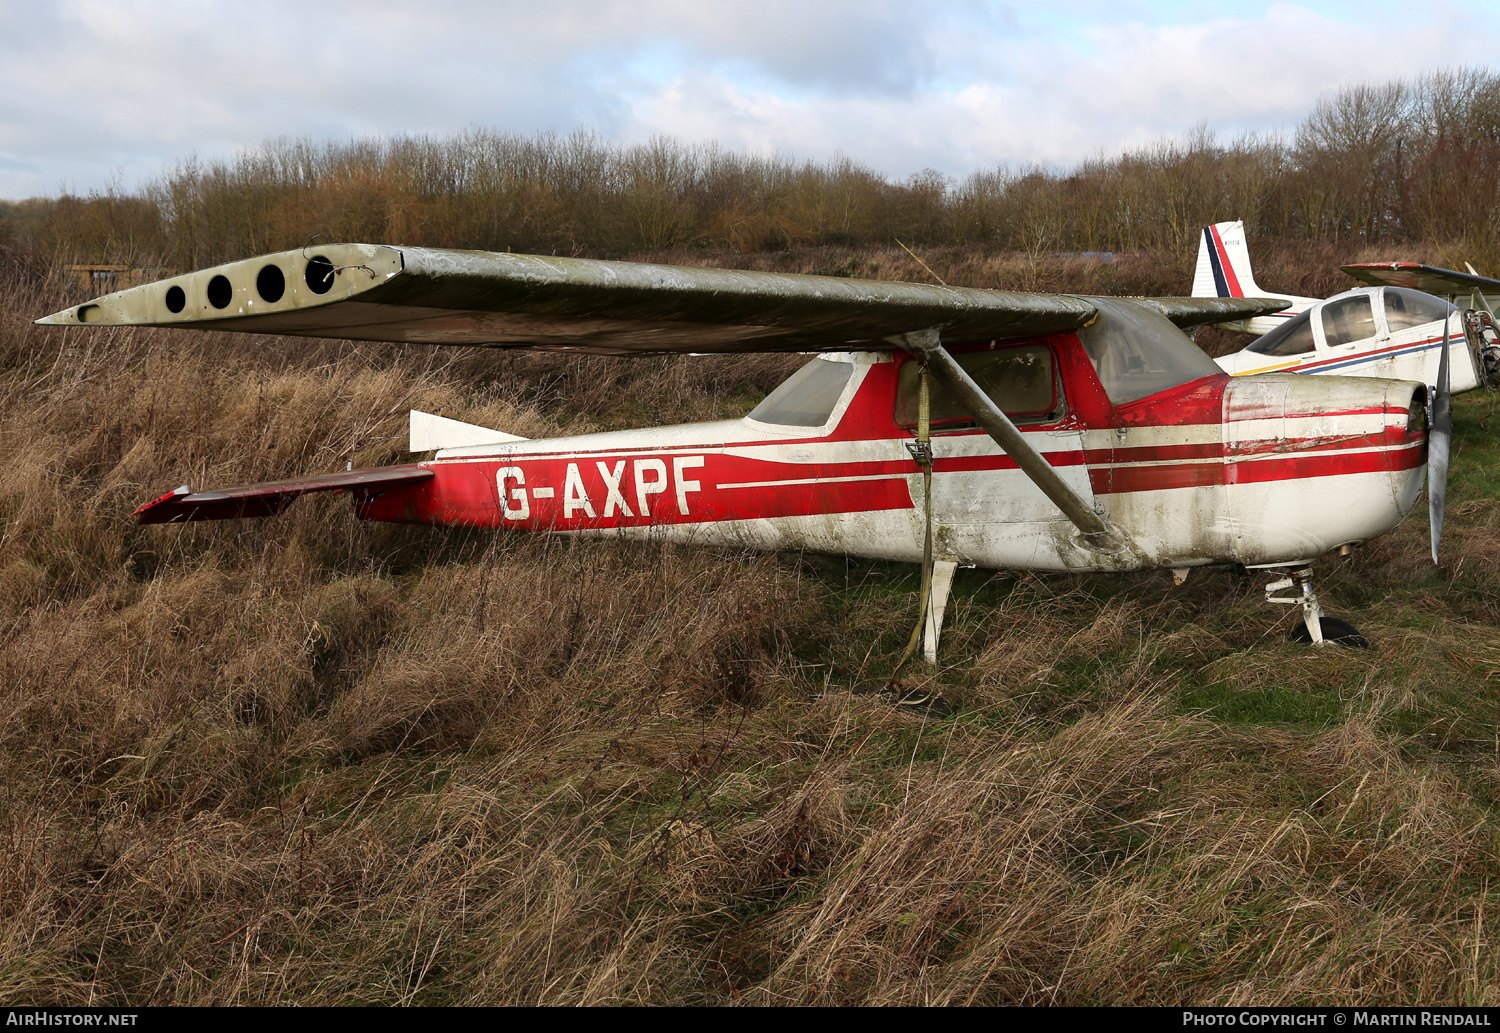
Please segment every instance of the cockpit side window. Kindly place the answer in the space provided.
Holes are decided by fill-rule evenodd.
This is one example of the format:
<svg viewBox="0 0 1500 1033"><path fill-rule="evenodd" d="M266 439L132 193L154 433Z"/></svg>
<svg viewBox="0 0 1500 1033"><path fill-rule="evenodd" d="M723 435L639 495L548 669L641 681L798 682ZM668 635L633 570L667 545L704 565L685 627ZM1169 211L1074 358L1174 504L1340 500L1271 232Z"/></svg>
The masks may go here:
<svg viewBox="0 0 1500 1033"><path fill-rule="evenodd" d="M1060 417L1062 405L1057 391L1052 350L1044 345L1029 345L954 355L957 362L1002 411L1017 423L1051 422ZM955 429L976 425L973 417L938 381L928 377L930 422L935 429ZM919 362L904 362L899 370L894 422L907 428L917 425L919 387L918 380Z"/></svg>
<svg viewBox="0 0 1500 1033"><path fill-rule="evenodd" d="M1344 345L1376 337L1377 331L1369 294L1361 294L1330 302L1323 306L1321 316L1325 340L1329 347Z"/></svg>
<svg viewBox="0 0 1500 1033"><path fill-rule="evenodd" d="M1085 350L1111 403L1119 405L1221 372L1220 368L1179 329L1157 310L1125 299L1088 298L1100 310L1092 322L1078 331Z"/></svg>
<svg viewBox="0 0 1500 1033"><path fill-rule="evenodd" d="M1427 293L1407 288L1387 287L1384 291L1384 308L1388 329L1393 333L1447 318L1456 308L1444 300Z"/></svg>
<svg viewBox="0 0 1500 1033"><path fill-rule="evenodd" d="M771 392L749 415L749 419L768 424L798 427L822 427L831 416L855 368L853 363L814 359Z"/></svg>
<svg viewBox="0 0 1500 1033"><path fill-rule="evenodd" d="M1247 350L1254 353L1282 357L1294 356L1314 352L1315 344L1310 311L1305 311L1248 345Z"/></svg>

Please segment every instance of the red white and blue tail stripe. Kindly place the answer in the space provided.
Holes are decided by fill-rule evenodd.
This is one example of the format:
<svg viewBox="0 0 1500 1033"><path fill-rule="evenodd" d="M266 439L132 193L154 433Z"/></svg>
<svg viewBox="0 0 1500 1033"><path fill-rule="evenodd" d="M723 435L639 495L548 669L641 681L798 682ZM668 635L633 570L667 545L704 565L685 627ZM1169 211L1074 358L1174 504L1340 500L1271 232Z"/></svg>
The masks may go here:
<svg viewBox="0 0 1500 1033"><path fill-rule="evenodd" d="M1221 324L1222 328L1257 334L1265 334L1320 300L1265 291L1256 284L1252 273L1243 221L1235 220L1204 227L1200 235L1198 256L1192 288L1192 296L1229 298L1264 297L1284 299L1292 303L1289 308L1267 316Z"/></svg>

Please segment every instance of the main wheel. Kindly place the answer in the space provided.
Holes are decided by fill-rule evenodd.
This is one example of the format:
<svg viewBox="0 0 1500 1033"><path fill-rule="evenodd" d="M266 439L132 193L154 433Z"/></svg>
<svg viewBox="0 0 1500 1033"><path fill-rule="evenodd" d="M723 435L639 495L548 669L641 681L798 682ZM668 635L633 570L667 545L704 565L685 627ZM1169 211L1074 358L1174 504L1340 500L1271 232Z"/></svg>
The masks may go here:
<svg viewBox="0 0 1500 1033"><path fill-rule="evenodd" d="M903 690L880 684L858 687L852 690L854 695L871 696L881 701L895 706L902 711L923 717L940 720L951 716L955 709L951 703L936 693L917 690Z"/></svg>
<svg viewBox="0 0 1500 1033"><path fill-rule="evenodd" d="M1325 641L1341 645L1365 649L1371 648L1368 640L1349 623L1337 618L1325 616L1320 619L1321 630ZM1312 638L1304 622L1299 620L1288 635L1287 642L1297 644L1312 644Z"/></svg>

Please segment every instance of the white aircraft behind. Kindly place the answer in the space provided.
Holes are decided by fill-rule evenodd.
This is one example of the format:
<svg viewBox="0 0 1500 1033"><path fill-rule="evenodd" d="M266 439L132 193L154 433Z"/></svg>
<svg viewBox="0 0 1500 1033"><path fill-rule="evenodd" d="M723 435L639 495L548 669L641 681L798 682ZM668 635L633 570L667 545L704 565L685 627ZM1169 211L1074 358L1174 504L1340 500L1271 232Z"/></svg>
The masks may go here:
<svg viewBox="0 0 1500 1033"><path fill-rule="evenodd" d="M1289 301L1289 308L1272 315L1219 324L1220 328L1262 335L1242 351L1215 359L1222 368L1235 376L1275 372L1378 377L1436 384L1443 343L1448 342L1453 394L1500 382L1500 340L1492 324L1493 309L1486 295L1500 296L1500 280L1412 263L1370 263L1341 267L1348 274L1369 284L1322 300L1265 291L1254 283L1242 221L1217 223L1203 229L1192 292L1195 297L1268 297ZM1466 313L1452 303L1456 300L1473 305Z"/></svg>

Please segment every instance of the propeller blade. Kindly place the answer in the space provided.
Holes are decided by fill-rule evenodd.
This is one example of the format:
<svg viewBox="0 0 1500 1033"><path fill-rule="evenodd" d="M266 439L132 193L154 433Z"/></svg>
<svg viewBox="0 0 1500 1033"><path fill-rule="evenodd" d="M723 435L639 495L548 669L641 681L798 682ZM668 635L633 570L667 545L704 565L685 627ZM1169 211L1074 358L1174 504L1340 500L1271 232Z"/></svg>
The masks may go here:
<svg viewBox="0 0 1500 1033"><path fill-rule="evenodd" d="M1441 353L1437 380L1432 401L1432 417L1428 435L1428 458L1427 471L1432 557L1435 564L1439 563L1439 544L1444 514L1453 422L1451 404L1449 365L1449 336L1450 319L1445 322L1444 342Z"/></svg>

